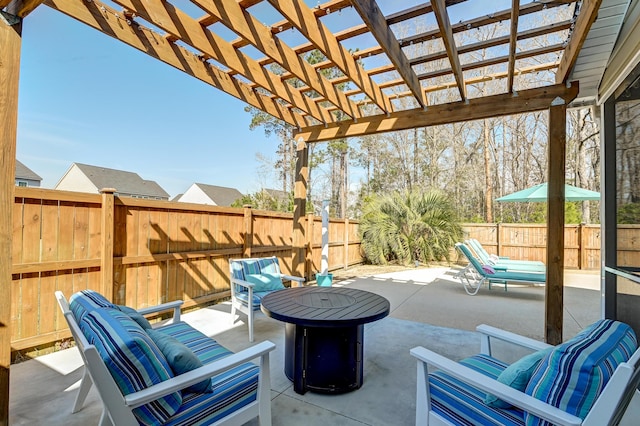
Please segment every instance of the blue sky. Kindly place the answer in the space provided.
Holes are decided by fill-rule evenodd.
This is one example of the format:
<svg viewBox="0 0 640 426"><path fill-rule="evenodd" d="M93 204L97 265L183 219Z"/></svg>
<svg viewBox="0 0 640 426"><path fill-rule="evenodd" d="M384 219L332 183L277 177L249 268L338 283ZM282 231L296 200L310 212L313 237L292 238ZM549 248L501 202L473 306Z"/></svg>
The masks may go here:
<svg viewBox="0 0 640 426"><path fill-rule="evenodd" d="M243 192L253 192L264 186L278 188L277 180L259 174L256 152L273 159L279 141L274 137L266 138L261 129L249 131L250 115L244 111L244 103L122 43L43 5L25 19L23 27L18 128L17 158L43 178L42 187L52 188L74 162L136 172L144 179L155 180L172 196L182 193L194 182L233 187ZM393 4L397 10L417 4L419 0L402 0L403 5ZM455 22L465 17L456 15L461 9L451 8L451 19ZM496 10L509 6L507 0L501 0L493 6ZM345 21L353 11L344 12Z"/></svg>

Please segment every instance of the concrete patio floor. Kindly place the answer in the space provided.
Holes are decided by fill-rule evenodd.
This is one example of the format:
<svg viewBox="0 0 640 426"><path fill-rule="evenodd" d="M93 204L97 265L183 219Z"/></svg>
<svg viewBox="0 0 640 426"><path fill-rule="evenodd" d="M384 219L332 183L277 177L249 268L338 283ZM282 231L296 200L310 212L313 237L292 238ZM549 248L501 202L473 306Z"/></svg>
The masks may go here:
<svg viewBox="0 0 640 426"><path fill-rule="evenodd" d="M405 271L347 279L333 284L366 290L382 295L390 301L392 311L388 317L365 326L365 345L364 384L360 390L340 395L325 395L308 392L304 395L295 394L291 382L284 376L284 324L258 313L255 325L256 341L270 340L278 346L271 356L273 425L334 425L338 426L375 425L415 425L415 400L416 362L409 354L409 349L421 345L456 360L479 352L479 338L474 330L477 325L484 323L542 340L544 332L544 287L510 286L506 292L499 285L490 290L485 287L475 296L468 296L459 282L453 279L454 268L418 268ZM73 348L11 366L10 390L10 425L97 425L102 407L96 391L92 389L83 409L74 415L70 412L82 372L82 364L77 349ZM565 277L564 337L569 338L600 317L599 274L568 270ZM228 302L184 314L184 320L230 349L237 351L249 346L247 329L242 317L232 326L230 318L230 306ZM634 400L623 424L632 425L640 415L640 401ZM521 355L501 347L499 356L509 363ZM255 420L248 425L258 425Z"/></svg>

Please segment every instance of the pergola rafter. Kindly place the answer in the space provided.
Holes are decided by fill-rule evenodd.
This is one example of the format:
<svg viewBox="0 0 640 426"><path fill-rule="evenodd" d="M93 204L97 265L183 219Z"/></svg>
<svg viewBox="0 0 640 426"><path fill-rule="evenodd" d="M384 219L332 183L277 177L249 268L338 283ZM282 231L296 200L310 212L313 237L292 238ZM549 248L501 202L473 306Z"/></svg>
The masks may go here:
<svg viewBox="0 0 640 426"><path fill-rule="evenodd" d="M511 27L509 41L509 59L508 66L507 89L509 93L513 92L514 74L515 65L516 57L516 49L518 29L519 10L519 6L520 0L512 0Z"/></svg>
<svg viewBox="0 0 640 426"><path fill-rule="evenodd" d="M426 106L426 100L419 81L408 60L378 7L376 3L365 0L351 0L354 6L364 21L366 25L370 28L373 35L407 85L420 106Z"/></svg>
<svg viewBox="0 0 640 426"><path fill-rule="evenodd" d="M360 116L359 112L356 106L334 87L321 75L314 71L312 65L299 56L288 46L272 34L271 30L261 23L257 19L240 7L238 3L218 0L194 0L194 3L240 35L249 43L278 63L283 68L317 92L340 108L350 116L356 118ZM322 121L331 121L329 117L323 117ZM261 69L264 64L260 64Z"/></svg>
<svg viewBox="0 0 640 426"><path fill-rule="evenodd" d="M460 61L457 50L456 43L454 39L453 32L446 9L446 6L444 0L432 0L432 5L445 48L456 83L462 100L465 101L467 97L466 89Z"/></svg>
<svg viewBox="0 0 640 426"><path fill-rule="evenodd" d="M311 9L302 2L294 0L266 0L286 18L321 52L343 73L366 94L369 98L373 100L383 112L391 112L391 105L389 99L370 78L359 64L353 58L347 49L341 45L329 29L316 17Z"/></svg>

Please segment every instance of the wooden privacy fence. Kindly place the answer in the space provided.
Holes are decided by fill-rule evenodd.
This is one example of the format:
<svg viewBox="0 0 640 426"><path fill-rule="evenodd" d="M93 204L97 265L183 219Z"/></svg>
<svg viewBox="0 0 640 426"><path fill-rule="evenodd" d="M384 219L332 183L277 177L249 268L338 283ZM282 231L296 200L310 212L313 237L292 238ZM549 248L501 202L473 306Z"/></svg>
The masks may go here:
<svg viewBox="0 0 640 426"><path fill-rule="evenodd" d="M546 224L463 224L465 238L475 238L481 242L488 252L503 256L507 256L513 259L546 261ZM600 225L588 225L584 224L574 225L565 225L564 234L564 268L575 269L596 270L600 269L600 256L601 230ZM626 225L619 225L619 234L626 231ZM634 251L636 256L640 255L639 251ZM634 225L629 225L629 229L633 229Z"/></svg>
<svg viewBox="0 0 640 426"><path fill-rule="evenodd" d="M185 307L219 300L230 296L228 258L278 256L283 273L291 273L293 214L162 201L118 197L107 191L100 195L33 188L15 187L15 194L12 257L11 309L12 351L45 345L71 336L55 301L54 292L61 289L67 297L81 289L93 289L105 295L115 303L140 308L178 299L185 299ZM362 262L356 221L331 219L329 227L329 269L334 270ZM305 269L308 280L320 269L321 249L321 218L308 214L305 226L307 252Z"/></svg>

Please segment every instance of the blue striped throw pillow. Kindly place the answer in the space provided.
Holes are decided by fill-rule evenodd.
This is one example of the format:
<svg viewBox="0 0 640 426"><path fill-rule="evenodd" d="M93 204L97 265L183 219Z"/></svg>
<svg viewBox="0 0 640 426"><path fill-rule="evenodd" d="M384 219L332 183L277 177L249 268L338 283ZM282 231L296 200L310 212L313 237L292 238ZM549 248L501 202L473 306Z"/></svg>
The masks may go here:
<svg viewBox="0 0 640 426"><path fill-rule="evenodd" d="M618 365L628 360L637 347L636 337L632 329L626 324L610 320L599 320L568 341L556 347L540 364L532 376L526 389L526 393L566 412L584 419L600 394ZM549 425L549 423L527 412L525 418L527 426Z"/></svg>

